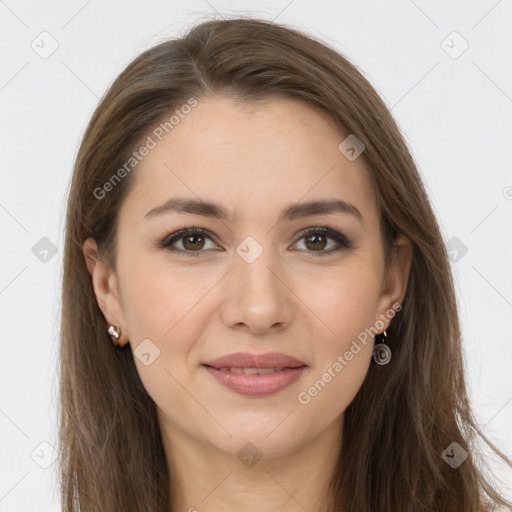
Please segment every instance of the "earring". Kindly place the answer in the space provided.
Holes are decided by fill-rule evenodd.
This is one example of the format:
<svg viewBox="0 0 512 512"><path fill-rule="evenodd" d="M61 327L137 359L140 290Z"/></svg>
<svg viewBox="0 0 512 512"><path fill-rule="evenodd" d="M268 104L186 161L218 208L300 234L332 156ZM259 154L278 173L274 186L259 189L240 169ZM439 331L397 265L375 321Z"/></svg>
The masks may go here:
<svg viewBox="0 0 512 512"><path fill-rule="evenodd" d="M111 325L108 327L108 331L107 331L115 345L120 346L119 340L121 335L121 328L118 326Z"/></svg>
<svg viewBox="0 0 512 512"><path fill-rule="evenodd" d="M375 344L373 351L373 358L376 363L380 365L384 365L388 364L391 359L392 354L389 346L385 344L385 339L387 336L386 329L382 333L382 339L379 343Z"/></svg>

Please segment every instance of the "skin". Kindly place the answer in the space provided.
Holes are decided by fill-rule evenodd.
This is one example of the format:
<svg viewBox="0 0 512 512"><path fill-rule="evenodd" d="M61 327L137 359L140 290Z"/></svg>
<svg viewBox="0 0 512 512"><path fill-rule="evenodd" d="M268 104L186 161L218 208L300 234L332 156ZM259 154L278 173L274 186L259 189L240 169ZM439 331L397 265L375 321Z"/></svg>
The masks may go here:
<svg viewBox="0 0 512 512"><path fill-rule="evenodd" d="M121 344L129 343L133 352L144 339L150 339L161 353L148 367L133 355L142 383L156 404L167 460L177 479L172 489L175 511L266 510L321 510L328 502L326 483L333 470L342 437L343 414L362 384L372 362L373 338L307 405L298 402L297 394L308 389L346 351L361 332L372 326L405 296L411 260L411 246L402 235L397 236L394 262L386 276L377 205L368 169L362 157L350 162L337 148L345 137L327 116L296 100L275 99L248 104L219 96L202 100L137 166L135 185L120 209L115 270L100 259L94 239L84 242L84 255L106 323L122 327ZM309 365L296 383L266 398L244 397L220 385L201 365L205 362L236 351L263 353L274 350L297 358ZM237 219L226 221L196 215L170 212L146 219L144 214L175 196L213 201L233 210ZM345 200L358 208L364 220L345 213L322 214L276 223L281 211L292 203L333 198ZM198 255L176 254L156 245L169 234L188 227L202 227L214 235L185 246L183 238L175 240L174 246ZM354 247L328 253L339 244L330 237L315 247L312 234L299 238L302 229L327 226L352 240ZM250 264L236 253L236 248L248 235L254 238L264 251ZM250 441L262 455L253 467L243 464L236 454Z"/></svg>

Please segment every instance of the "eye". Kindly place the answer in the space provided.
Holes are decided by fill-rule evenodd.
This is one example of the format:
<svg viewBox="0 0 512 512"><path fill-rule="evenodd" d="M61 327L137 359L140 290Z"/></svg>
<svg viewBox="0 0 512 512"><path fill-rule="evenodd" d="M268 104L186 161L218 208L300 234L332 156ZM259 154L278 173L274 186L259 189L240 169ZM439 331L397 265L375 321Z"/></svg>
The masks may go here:
<svg viewBox="0 0 512 512"><path fill-rule="evenodd" d="M340 233L330 228L324 227L314 227L301 232L296 244L304 239L306 253L318 253L307 255L313 257L325 255L345 249L349 249L353 248L353 243ZM212 238L207 230L200 228L187 228L171 234L166 237L161 241L160 246L172 252L190 255L197 256L202 252L204 248L208 249L205 239L212 241ZM329 250L323 250L329 246L328 239L334 240L334 247L330 247ZM215 242L210 249L219 249ZM181 244L181 248L176 246Z"/></svg>
<svg viewBox="0 0 512 512"><path fill-rule="evenodd" d="M304 244L307 249L313 249L311 250L306 250L308 257L322 256L345 249L349 249L353 248L353 243L340 233L328 227L318 227L314 228L310 228L300 234L298 242L304 240ZM329 239L334 240L338 245L334 244L334 249L332 246L327 250L323 250L329 245L328 241Z"/></svg>
<svg viewBox="0 0 512 512"><path fill-rule="evenodd" d="M169 235L161 242L161 246L172 252L183 253L190 255L197 256L198 254L193 253L200 253L205 246L205 238L211 239L211 238L207 231L201 228L187 228L176 232ZM173 244L177 242L184 248L175 247ZM216 248L215 243L213 248Z"/></svg>

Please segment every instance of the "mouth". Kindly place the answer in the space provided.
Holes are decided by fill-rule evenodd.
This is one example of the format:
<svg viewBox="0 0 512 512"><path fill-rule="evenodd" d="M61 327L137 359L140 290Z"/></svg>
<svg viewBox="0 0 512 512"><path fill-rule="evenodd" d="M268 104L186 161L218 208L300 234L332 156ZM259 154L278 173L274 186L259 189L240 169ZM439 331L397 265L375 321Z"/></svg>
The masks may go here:
<svg viewBox="0 0 512 512"><path fill-rule="evenodd" d="M298 380L308 366L306 365L291 367L271 367L267 368L247 367L222 367L218 368L208 365L202 365L216 381L225 387L238 394L248 397L253 397L260 398L269 396L283 390Z"/></svg>

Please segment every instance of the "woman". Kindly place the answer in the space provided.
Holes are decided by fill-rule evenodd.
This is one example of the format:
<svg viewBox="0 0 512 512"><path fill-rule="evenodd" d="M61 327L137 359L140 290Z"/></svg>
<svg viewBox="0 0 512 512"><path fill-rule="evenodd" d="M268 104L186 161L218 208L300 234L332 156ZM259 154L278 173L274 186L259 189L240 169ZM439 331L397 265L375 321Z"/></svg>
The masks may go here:
<svg viewBox="0 0 512 512"><path fill-rule="evenodd" d="M68 203L63 290L61 357L61 473L64 511L295 510L321 511L480 511L507 504L479 471L473 437L480 434L470 410L462 366L461 339L453 283L442 237L414 162L389 111L357 69L331 48L290 28L264 21L244 18L200 23L182 38L161 43L136 58L113 83L91 119L77 156ZM511 462L491 445L503 461Z"/></svg>

